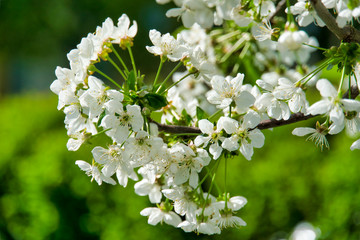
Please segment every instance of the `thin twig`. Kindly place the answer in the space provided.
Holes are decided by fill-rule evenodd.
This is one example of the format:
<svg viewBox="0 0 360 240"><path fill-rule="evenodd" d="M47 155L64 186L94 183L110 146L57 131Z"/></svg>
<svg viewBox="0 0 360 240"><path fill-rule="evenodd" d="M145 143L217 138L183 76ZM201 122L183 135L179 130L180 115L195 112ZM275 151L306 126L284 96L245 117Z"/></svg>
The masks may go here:
<svg viewBox="0 0 360 240"><path fill-rule="evenodd" d="M173 133L202 133L200 129L196 127L192 127L175 125L168 125L159 123L151 119L150 118L150 122L156 124L160 132Z"/></svg>
<svg viewBox="0 0 360 240"><path fill-rule="evenodd" d="M352 87L351 85L350 99L355 99L360 93L359 94L359 89L357 85L353 85ZM345 99L349 99L349 90L348 90L343 94L342 98Z"/></svg>

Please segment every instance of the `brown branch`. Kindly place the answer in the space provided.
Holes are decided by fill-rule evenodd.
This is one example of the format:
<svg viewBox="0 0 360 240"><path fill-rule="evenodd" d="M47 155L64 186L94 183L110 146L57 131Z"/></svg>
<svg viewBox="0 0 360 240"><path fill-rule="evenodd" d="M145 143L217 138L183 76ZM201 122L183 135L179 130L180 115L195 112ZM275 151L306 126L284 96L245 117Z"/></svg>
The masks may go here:
<svg viewBox="0 0 360 240"><path fill-rule="evenodd" d="M359 94L359 89L357 85L352 85L354 86L351 86L350 98L349 95L349 90L348 90L343 94L342 98L347 99L355 99Z"/></svg>
<svg viewBox="0 0 360 240"><path fill-rule="evenodd" d="M256 128L261 130L266 129L277 127L290 124L297 122L306 120L320 115L305 115L301 112L297 113L291 114L290 118L286 120L282 119L281 120L271 119L265 120L260 122L255 128L249 130L257 129ZM179 134L179 133L183 134L187 134L187 133L191 134L195 133L196 134L200 134L202 133L200 129L196 127L181 126L175 125L168 125L159 123L152 120L149 121L157 125L159 131L162 132ZM359 94L359 90L357 86L356 85L351 87L350 97L351 99L355 99ZM349 89L347 92L343 94L343 98L349 98Z"/></svg>
<svg viewBox="0 0 360 240"><path fill-rule="evenodd" d="M159 123L150 119L150 122L156 124L160 132L175 133L175 134L182 133L186 134L189 133L197 133L201 134L202 133L200 129L196 127L192 127L175 125L168 125Z"/></svg>
<svg viewBox="0 0 360 240"><path fill-rule="evenodd" d="M315 10L317 14L326 25L327 28L334 34L335 34L338 39L343 41L346 42L356 42L360 43L360 31L349 25L345 26L344 28L340 28L337 23L336 20L320 0L310 0L311 4Z"/></svg>
<svg viewBox="0 0 360 240"><path fill-rule="evenodd" d="M305 114L298 112L300 113L297 113L291 114L290 118L287 120L280 119L282 120L271 119L262 121L259 125L258 125L253 129L257 128L261 130L263 129L267 129L281 126L286 125L297 122L309 119L319 115L303 115Z"/></svg>

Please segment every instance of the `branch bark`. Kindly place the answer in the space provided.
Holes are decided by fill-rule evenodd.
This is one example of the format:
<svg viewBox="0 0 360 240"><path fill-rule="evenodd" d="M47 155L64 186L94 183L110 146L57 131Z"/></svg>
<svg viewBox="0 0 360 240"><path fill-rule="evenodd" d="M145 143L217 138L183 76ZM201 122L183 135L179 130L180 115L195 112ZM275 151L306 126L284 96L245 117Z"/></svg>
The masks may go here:
<svg viewBox="0 0 360 240"><path fill-rule="evenodd" d="M254 128L252 129L260 129L260 130L272 128L290 124L297 122L306 120L320 115L305 115L301 112L297 113L291 114L290 118L286 120L280 119L282 120L271 119L265 120L261 122ZM178 133L185 134L200 134L202 133L200 129L196 127L181 126L175 125L170 125L162 124L152 120L149 121L157 125L159 131L162 132L180 134ZM359 94L359 90L357 86L356 85L351 87L350 94L350 99L355 99ZM343 94L343 98L349 98L349 90Z"/></svg>
<svg viewBox="0 0 360 240"><path fill-rule="evenodd" d="M326 25L329 30L334 34L335 34L338 39L343 41L346 42L356 42L360 43L360 31L356 29L352 26L348 25L343 28L340 28L337 23L336 20L320 0L310 0L311 4L315 10L318 15Z"/></svg>
<svg viewBox="0 0 360 240"><path fill-rule="evenodd" d="M173 133L177 134L182 133L186 134L189 133L197 133L201 134L202 133L200 129L196 127L192 127L175 125L168 125L159 123L151 119L150 122L156 124L160 132Z"/></svg>

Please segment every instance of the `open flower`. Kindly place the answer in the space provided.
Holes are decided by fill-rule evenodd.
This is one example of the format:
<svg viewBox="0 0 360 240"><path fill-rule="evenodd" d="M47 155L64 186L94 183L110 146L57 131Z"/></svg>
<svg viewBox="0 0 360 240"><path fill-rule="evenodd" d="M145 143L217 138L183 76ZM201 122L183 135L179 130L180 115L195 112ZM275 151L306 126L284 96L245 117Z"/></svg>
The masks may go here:
<svg viewBox="0 0 360 240"><path fill-rule="evenodd" d="M133 24L130 28L130 21L127 15L123 14L118 20L117 28L115 28L113 35L113 39L112 43L116 43L121 45L119 46L126 49L127 45L132 46L132 42L134 37L136 36L138 28L136 21L133 21Z"/></svg>
<svg viewBox="0 0 360 240"><path fill-rule="evenodd" d="M74 164L78 165L81 170L85 171L87 175L92 177L91 181L95 180L98 184L99 185L101 185L103 181L110 184L115 185L116 183L112 178L104 176L99 170L97 166L93 165L90 165L90 164L86 162L81 160L77 160Z"/></svg>
<svg viewBox="0 0 360 240"><path fill-rule="evenodd" d="M151 42L155 45L153 46L145 46L148 51L156 56L164 56L174 62L180 60L183 56L185 48L181 48L181 47L178 41L172 36L168 33L161 35L161 33L156 30L152 29L154 30L150 30L149 35Z"/></svg>
<svg viewBox="0 0 360 240"><path fill-rule="evenodd" d="M330 130L326 127L322 125L321 125L317 122L315 130L314 128L304 127L295 128L292 132L293 135L300 136L311 135L305 140L310 140L314 142L316 146L319 146L322 151L324 147L325 147L329 149L330 147L328 142L326 138L326 136L329 131Z"/></svg>
<svg viewBox="0 0 360 240"><path fill-rule="evenodd" d="M231 122L236 121L227 117L221 117L217 123L217 127L215 128L213 123L212 123L206 119L201 119L198 124L200 129L203 134L208 136L202 136L200 135L195 138L194 142L197 147L203 145L204 148L210 143L209 151L213 156L214 159L218 159L220 156L222 151L222 147L218 144L225 139L222 135L221 131L224 129L224 125L226 126L230 126L230 124L226 124L226 122L231 121Z"/></svg>
<svg viewBox="0 0 360 240"><path fill-rule="evenodd" d="M344 111L353 111L360 112L360 102L356 100L350 99L344 99L340 97L337 91L334 87L327 79L321 79L317 82L316 87L320 92L323 99L315 103L308 108L308 113L314 115L320 114L324 114L329 115L331 123L329 134L336 134L343 130L345 123L345 118Z"/></svg>
<svg viewBox="0 0 360 240"><path fill-rule="evenodd" d="M228 76L224 78L223 76L216 75L211 79L211 83L213 90L208 93L207 98L210 103L218 105L219 108L224 108L229 107L231 103L235 102L238 109L242 112L246 111L255 101L255 97L251 93L247 91L242 91L241 89L244 77L244 74L238 73L236 77L232 78L233 77Z"/></svg>
<svg viewBox="0 0 360 240"><path fill-rule="evenodd" d="M126 111L122 110L123 109L118 109L118 111L111 114L105 116L100 125L106 129L111 129L105 133L112 138L115 142L119 143L123 143L128 137L131 129L136 132L142 128L143 124L143 118L140 111L140 107L137 105L126 105Z"/></svg>
<svg viewBox="0 0 360 240"><path fill-rule="evenodd" d="M221 146L229 151L235 151L239 149L242 154L247 160L251 160L253 153L253 148L261 148L264 144L265 137L262 132L258 129L254 129L260 122L260 117L257 113L252 110L250 110L244 117L240 125L237 124L230 128L224 128L227 133L232 135L231 137L224 139Z"/></svg>
<svg viewBox="0 0 360 240"><path fill-rule="evenodd" d="M165 223L173 226L176 227L180 224L181 220L180 216L179 216L175 213L172 211L167 211L159 208L153 207L149 208L146 208L144 209L139 213L143 216L148 216L148 223L152 225L156 225L159 223L165 222Z"/></svg>

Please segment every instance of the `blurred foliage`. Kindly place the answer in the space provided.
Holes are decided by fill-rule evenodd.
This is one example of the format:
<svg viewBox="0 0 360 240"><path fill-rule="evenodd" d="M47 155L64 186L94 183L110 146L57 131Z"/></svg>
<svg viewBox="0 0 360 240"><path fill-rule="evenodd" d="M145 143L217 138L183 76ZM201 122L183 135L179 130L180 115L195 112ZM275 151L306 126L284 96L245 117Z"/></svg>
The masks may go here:
<svg viewBox="0 0 360 240"><path fill-rule="evenodd" d="M145 46L151 44L148 35L149 30L155 28L163 33L173 31L180 23L175 19L169 19L164 15L169 6L158 5L154 0L137 0L131 1L121 0L117 1L97 0L49 0L45 1L37 0L13 0L9 1L0 1L0 30L1 34L0 43L0 96L6 93L16 93L31 90L46 90L55 78L54 73L56 66L69 67L69 63L66 54L78 44L89 32L93 32L107 17L111 17L116 24L119 17L125 12L133 20L138 22L138 33L135 39L134 55L138 65L142 66L141 71L145 73L156 71L159 60L146 51ZM156 60L156 64L148 64Z"/></svg>
<svg viewBox="0 0 360 240"><path fill-rule="evenodd" d="M0 239L35 239L163 239L277 239L288 237L294 226L301 221L308 221L321 230L322 239L360 239L360 193L359 189L360 177L360 166L359 151L352 152L348 149L353 141L342 135L329 139L332 149L321 153L312 142L290 135L294 125L278 129L264 131L266 138L264 149L256 149L253 160L248 161L243 158L230 159L228 171L228 190L237 195L242 195L248 199L248 204L238 213L249 225L240 229L224 230L220 236L207 236L185 233L181 230L166 225L152 226L147 224L147 218L140 216L139 212L150 205L147 197L137 196L133 190L133 182L126 188L104 184L100 186L90 180L74 163L78 159L89 161L91 145L85 145L77 152L67 152L66 145L67 138L63 123L63 114L56 111L56 96L48 96L36 94L29 94L25 96L16 96L3 99L0 103L1 117L0 122L1 143L0 166ZM221 188L224 170L221 163L217 177Z"/></svg>

